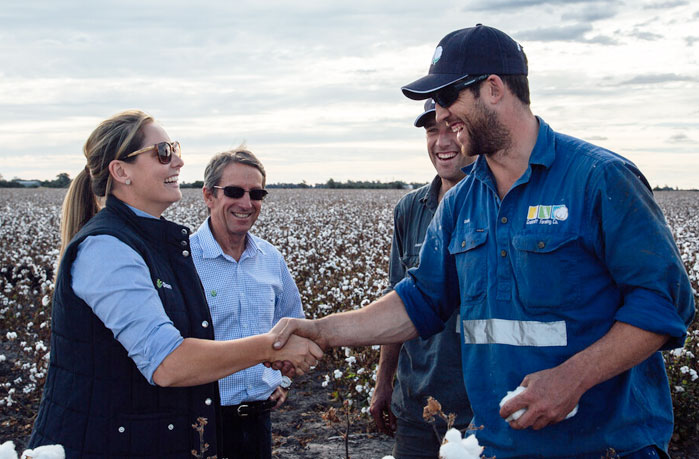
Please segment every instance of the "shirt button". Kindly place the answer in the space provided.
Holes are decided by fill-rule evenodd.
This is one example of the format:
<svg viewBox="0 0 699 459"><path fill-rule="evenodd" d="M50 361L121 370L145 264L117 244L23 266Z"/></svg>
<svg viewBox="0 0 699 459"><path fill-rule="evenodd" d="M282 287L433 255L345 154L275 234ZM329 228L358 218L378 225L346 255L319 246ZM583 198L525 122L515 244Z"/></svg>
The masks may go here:
<svg viewBox="0 0 699 459"><path fill-rule="evenodd" d="M184 251L183 249L182 254L184 257L188 257L189 255L189 251L185 250Z"/></svg>
<svg viewBox="0 0 699 459"><path fill-rule="evenodd" d="M507 217L503 217L502 216L501 221L503 224L507 223L508 220Z"/></svg>
<svg viewBox="0 0 699 459"><path fill-rule="evenodd" d="M465 241L462 241L461 246L462 248L465 247L466 244Z"/></svg>
<svg viewBox="0 0 699 459"><path fill-rule="evenodd" d="M187 234L187 230L184 228L181 230L182 234L186 234L185 235Z"/></svg>
<svg viewBox="0 0 699 459"><path fill-rule="evenodd" d="M125 431L125 427L121 426L118 428L118 432L120 433L124 433Z"/></svg>
<svg viewBox="0 0 699 459"><path fill-rule="evenodd" d="M545 243L543 241L539 241L537 245L538 248L543 249L545 247Z"/></svg>
<svg viewBox="0 0 699 459"><path fill-rule="evenodd" d="M186 240L182 240L181 243L182 246L185 247L187 246L187 242Z"/></svg>
<svg viewBox="0 0 699 459"><path fill-rule="evenodd" d="M502 257L506 257L507 253L505 250L501 250L501 252L500 253Z"/></svg>
<svg viewBox="0 0 699 459"><path fill-rule="evenodd" d="M207 328L209 325L208 321L204 320L201 324L203 328Z"/></svg>
<svg viewBox="0 0 699 459"><path fill-rule="evenodd" d="M167 428L171 431L174 430L174 426L173 424L169 424Z"/></svg>
<svg viewBox="0 0 699 459"><path fill-rule="evenodd" d="M208 399L205 399L204 403L208 406L209 406L213 403L212 402L211 398L206 398Z"/></svg>

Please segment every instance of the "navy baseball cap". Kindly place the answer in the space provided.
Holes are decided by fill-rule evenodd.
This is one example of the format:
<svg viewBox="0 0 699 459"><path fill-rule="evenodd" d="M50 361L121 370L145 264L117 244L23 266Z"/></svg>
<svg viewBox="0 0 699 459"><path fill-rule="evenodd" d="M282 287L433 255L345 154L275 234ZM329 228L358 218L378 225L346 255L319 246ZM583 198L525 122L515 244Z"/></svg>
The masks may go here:
<svg viewBox="0 0 699 459"><path fill-rule="evenodd" d="M424 127L430 115L435 116L435 104L434 100L430 98L425 101L424 106L424 112L416 118L414 122L414 126L419 128Z"/></svg>
<svg viewBox="0 0 699 459"><path fill-rule="evenodd" d="M436 49L427 75L401 88L405 96L414 100L420 100L429 98L431 93L469 76L492 74L501 75L528 75L526 59L521 46L504 32L494 28L479 24L474 27L457 30L445 36L439 43Z"/></svg>

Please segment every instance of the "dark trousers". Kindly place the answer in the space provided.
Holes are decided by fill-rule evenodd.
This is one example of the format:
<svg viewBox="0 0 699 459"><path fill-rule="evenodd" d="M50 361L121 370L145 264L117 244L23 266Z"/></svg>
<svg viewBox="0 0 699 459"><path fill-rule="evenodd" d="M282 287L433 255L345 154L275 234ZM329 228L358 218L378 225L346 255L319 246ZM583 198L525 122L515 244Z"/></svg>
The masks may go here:
<svg viewBox="0 0 699 459"><path fill-rule="evenodd" d="M269 411L241 417L235 414L235 410L222 406L222 441L218 449L218 459L271 459L271 420Z"/></svg>

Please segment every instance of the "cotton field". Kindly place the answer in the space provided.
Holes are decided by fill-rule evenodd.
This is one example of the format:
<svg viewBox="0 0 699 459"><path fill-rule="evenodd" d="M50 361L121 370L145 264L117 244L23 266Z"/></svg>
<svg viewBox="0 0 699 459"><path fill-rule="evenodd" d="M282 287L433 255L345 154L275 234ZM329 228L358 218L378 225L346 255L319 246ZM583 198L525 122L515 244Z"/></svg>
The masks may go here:
<svg viewBox="0 0 699 459"><path fill-rule="evenodd" d="M388 282L388 265L392 228L392 209L404 192L399 190L273 190L263 204L262 213L252 232L278 247L284 255L301 294L307 317L316 318L334 312L360 307L379 297ZM29 434L40 396L49 354L51 296L58 252L60 207L65 190L34 189L0 189L0 441L19 439ZM359 349L336 349L329 353L325 386L338 397L349 401L356 413L366 413L373 388L379 347ZM677 419L677 440L698 436L699 410L699 333L695 324L684 349L666 353ZM656 196L671 227L695 291L699 289L699 192L657 192ZM184 190L184 199L166 212L165 217L195 229L206 219L207 212L199 190Z"/></svg>

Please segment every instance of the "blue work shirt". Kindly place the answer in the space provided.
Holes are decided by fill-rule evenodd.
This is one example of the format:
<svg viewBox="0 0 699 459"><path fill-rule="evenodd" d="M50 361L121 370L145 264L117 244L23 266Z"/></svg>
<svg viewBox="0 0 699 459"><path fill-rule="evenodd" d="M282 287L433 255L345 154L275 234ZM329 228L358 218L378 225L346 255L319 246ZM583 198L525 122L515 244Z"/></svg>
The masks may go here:
<svg viewBox="0 0 699 459"><path fill-rule="evenodd" d="M246 247L238 261L223 252L210 229L209 217L190 237L192 258L203 285L213 321L215 340L231 340L266 333L283 317L304 318L299 292L280 252L269 243L249 233L246 238ZM266 400L281 382L281 372L259 364L218 380L222 406L226 406L259 400Z"/></svg>
<svg viewBox="0 0 699 459"><path fill-rule="evenodd" d="M88 236L79 246L78 252L71 269L72 287L75 294L87 304L101 321L114 333L114 337L120 342L145 378L154 385L152 377L156 369L169 354L182 343L184 339L165 312L159 296L153 284L150 272L141 255L129 246L115 237L108 235ZM95 269L95 260L103 260L109 264L109 270ZM156 218L136 208L126 205L139 217Z"/></svg>
<svg viewBox="0 0 699 459"><path fill-rule="evenodd" d="M473 408L475 425L484 427L476 433L487 457L601 457L609 447L624 455L651 444L666 450L673 428L672 405L662 355L658 352L631 369L588 390L579 401L578 415L540 430L513 430L499 415L499 402L507 392L515 389L528 374L557 366L601 338L618 321L671 337L663 348L681 347L695 310L692 290L671 233L649 189L633 164L612 152L555 132L539 118L539 133L526 170L501 201L487 162L481 157L465 170L470 174L446 194L430 226L420 256L420 264L396 288L415 327L423 338L438 332L459 302L462 322L462 362L465 384Z"/></svg>

